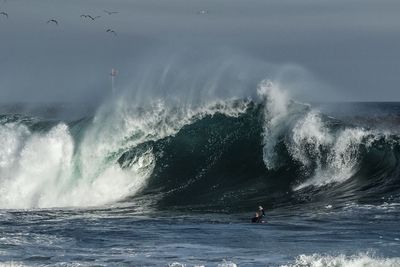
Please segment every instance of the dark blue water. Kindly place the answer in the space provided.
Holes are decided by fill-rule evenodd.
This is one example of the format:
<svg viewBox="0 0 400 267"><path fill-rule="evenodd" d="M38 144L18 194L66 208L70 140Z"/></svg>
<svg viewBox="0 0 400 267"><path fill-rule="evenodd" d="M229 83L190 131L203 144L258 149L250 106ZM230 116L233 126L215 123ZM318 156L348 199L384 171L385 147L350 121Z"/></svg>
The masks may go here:
<svg viewBox="0 0 400 267"><path fill-rule="evenodd" d="M350 205L341 209L326 207L311 213L304 210L276 210L267 212L267 224L249 224L249 217L253 214L188 214L164 212L144 213L135 211L135 207L110 207L102 209L72 210L2 211L0 226L1 237L0 254L0 262L12 262L25 265L50 265L73 264L81 266L167 266L168 264L179 263L186 266L229 266L234 263L240 266L278 266L285 265L312 266L319 260L332 256L331 262L343 260L340 265L314 265L318 266L352 266L358 261L368 262L373 265L354 265L355 266L376 266L373 262L380 262L384 266L399 266L400 237L398 220L400 215L398 204L385 204L380 206L368 206ZM315 259L310 257L308 265L300 265L299 255L314 255Z"/></svg>

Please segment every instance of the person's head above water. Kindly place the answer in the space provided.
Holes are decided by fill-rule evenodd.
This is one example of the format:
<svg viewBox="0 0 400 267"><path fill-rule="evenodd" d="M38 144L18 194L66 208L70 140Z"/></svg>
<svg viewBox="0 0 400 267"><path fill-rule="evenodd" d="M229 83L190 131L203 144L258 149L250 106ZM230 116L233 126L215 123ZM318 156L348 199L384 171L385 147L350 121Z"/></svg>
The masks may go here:
<svg viewBox="0 0 400 267"><path fill-rule="evenodd" d="M262 206L259 206L259 209L260 211L264 209L263 208Z"/></svg>

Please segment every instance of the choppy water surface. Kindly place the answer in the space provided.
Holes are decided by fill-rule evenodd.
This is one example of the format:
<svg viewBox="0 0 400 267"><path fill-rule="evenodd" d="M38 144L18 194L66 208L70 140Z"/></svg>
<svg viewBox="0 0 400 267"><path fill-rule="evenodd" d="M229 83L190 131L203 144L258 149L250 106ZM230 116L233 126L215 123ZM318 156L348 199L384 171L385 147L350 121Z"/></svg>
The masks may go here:
<svg viewBox="0 0 400 267"><path fill-rule="evenodd" d="M398 230L399 206L394 204L384 204L378 207L352 205L339 209L324 207L311 213L304 210L291 211L277 210L267 213L268 224L248 224L250 214L187 214L166 212L138 213L134 207L111 207L103 209L71 210L3 211L1 215L0 230L1 234L0 257L1 262L25 265L54 265L73 264L81 266L193 266L197 265L214 266L275 266L287 265L292 266L399 266L400 234ZM356 265L357 262L364 262L371 265Z"/></svg>

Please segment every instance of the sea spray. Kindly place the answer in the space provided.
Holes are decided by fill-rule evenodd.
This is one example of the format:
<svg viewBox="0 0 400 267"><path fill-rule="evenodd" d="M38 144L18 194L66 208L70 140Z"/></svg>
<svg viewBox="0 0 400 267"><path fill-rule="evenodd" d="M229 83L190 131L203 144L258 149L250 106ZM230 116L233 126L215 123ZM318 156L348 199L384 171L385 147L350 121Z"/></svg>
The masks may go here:
<svg viewBox="0 0 400 267"><path fill-rule="evenodd" d="M263 150L265 163L268 169L274 169L277 165L277 155L275 148L279 139L286 127L286 120L290 103L290 99L286 91L283 90L269 80L265 80L260 83L257 89L257 92L259 96L265 104L264 119L264 145Z"/></svg>

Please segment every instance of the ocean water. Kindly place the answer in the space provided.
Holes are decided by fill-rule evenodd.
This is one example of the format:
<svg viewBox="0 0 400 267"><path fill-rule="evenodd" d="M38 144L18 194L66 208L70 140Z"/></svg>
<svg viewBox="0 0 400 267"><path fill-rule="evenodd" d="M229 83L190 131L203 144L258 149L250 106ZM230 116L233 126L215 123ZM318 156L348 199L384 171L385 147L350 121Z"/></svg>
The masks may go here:
<svg viewBox="0 0 400 267"><path fill-rule="evenodd" d="M295 101L271 83L261 83L258 88L258 99L227 99L192 105L170 104L158 98L144 106L136 106L120 98L80 117L68 115L64 106L29 109L9 104L1 108L0 127L0 263L7 266L400 266L400 144L398 123L400 116L400 103L356 103L306 104ZM266 223L252 224L250 220L260 204L266 209Z"/></svg>
<svg viewBox="0 0 400 267"><path fill-rule="evenodd" d="M305 266L399 266L400 237L398 230L398 206L388 204L380 206L349 206L343 209L325 208L318 212L276 210L268 212L267 224L248 224L250 214L243 213L237 214L187 214L161 211L147 213L137 212L133 206L78 210L48 210L12 211L2 212L1 231L1 261L8 264L34 266L40 265L71 266L236 266Z"/></svg>

